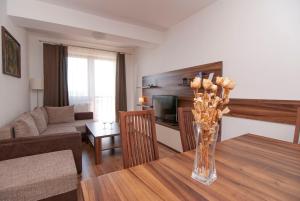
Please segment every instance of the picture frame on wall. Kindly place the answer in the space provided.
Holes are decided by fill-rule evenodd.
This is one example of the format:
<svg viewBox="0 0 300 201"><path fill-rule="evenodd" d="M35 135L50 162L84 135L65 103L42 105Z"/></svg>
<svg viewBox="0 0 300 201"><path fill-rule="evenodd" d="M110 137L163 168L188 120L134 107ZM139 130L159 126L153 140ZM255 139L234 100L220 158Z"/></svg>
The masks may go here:
<svg viewBox="0 0 300 201"><path fill-rule="evenodd" d="M8 31L4 26L1 26L2 40L2 64L3 74L9 75L14 77L21 78L21 47L19 43Z"/></svg>

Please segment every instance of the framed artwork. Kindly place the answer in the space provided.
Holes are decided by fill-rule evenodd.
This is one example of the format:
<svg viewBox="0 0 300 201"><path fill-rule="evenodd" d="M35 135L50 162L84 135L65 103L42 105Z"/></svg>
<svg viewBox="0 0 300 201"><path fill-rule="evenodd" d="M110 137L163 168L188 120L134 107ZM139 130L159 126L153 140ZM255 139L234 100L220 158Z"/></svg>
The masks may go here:
<svg viewBox="0 0 300 201"><path fill-rule="evenodd" d="M1 26L2 38L2 63L3 73L9 75L19 78L21 78L21 57L20 52L21 48L20 45L16 39L7 31L5 27Z"/></svg>

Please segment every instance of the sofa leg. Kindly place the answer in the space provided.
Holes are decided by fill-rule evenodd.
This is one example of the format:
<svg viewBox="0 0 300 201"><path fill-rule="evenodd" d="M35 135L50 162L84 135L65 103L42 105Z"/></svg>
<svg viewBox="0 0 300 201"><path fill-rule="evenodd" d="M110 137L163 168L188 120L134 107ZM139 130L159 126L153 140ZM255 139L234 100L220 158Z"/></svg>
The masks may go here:
<svg viewBox="0 0 300 201"><path fill-rule="evenodd" d="M41 200L39 201L76 201L78 200L77 189L69 192L68 192L58 195L48 198Z"/></svg>
<svg viewBox="0 0 300 201"><path fill-rule="evenodd" d="M82 136L82 141L86 143L87 145L89 141L87 133L83 133Z"/></svg>

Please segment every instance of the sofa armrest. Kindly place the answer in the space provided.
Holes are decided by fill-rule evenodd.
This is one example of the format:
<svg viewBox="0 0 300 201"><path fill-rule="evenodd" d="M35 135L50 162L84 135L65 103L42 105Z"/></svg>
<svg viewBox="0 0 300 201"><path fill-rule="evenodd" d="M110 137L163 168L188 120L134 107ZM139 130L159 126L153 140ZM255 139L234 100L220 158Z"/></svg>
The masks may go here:
<svg viewBox="0 0 300 201"><path fill-rule="evenodd" d="M66 150L72 150L77 170L78 173L81 173L82 169L82 152L81 135L78 131L73 133L66 133L51 135L44 135L31 137L11 139L9 140L0 140L0 161L5 160L21 157L39 154L57 151Z"/></svg>
<svg viewBox="0 0 300 201"><path fill-rule="evenodd" d="M75 113L75 120L84 120L93 119L93 112L79 112Z"/></svg>

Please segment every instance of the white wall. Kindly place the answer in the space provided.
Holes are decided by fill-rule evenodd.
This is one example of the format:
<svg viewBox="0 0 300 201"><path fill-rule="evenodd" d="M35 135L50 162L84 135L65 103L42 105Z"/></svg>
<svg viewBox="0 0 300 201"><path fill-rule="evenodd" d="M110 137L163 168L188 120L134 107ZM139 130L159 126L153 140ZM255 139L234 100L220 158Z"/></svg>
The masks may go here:
<svg viewBox="0 0 300 201"><path fill-rule="evenodd" d="M300 86L300 0L219 0L170 29L163 44L153 49L139 49L138 59L139 76L147 75L202 64L218 61L224 61L223 74L237 81L237 86L231 97L238 98L289 99L300 100L300 94L297 90ZM223 117L223 140L246 133L254 133L288 141L292 141L294 126L235 118Z"/></svg>
<svg viewBox="0 0 300 201"><path fill-rule="evenodd" d="M21 78L17 78L3 74L1 69L0 78L0 127L12 120L20 114L24 112L29 110L29 90L28 75L27 52L27 34L25 30L14 25L11 20L7 17L6 12L6 1L0 1L0 24L6 28L16 39L20 43L21 47ZM2 57L2 45L0 41L0 54L2 59ZM0 66L2 69L2 60L0 58Z"/></svg>
<svg viewBox="0 0 300 201"><path fill-rule="evenodd" d="M29 53L28 51L29 73L29 77L32 78L39 79L43 80L43 44L39 41L46 41L69 44L78 44L72 41L63 40L58 38L54 38L45 34L42 35L37 33L29 33L28 38L28 47ZM129 111L134 109L135 101L134 103L135 97L136 72L135 55L130 52L125 56L126 66L127 92L127 103ZM31 91L30 96L30 106L31 110L36 107L37 103L37 95L36 91ZM39 91L39 105L43 105L43 91Z"/></svg>
<svg viewBox="0 0 300 201"><path fill-rule="evenodd" d="M28 54L29 74L29 78L32 79L32 78L37 79L43 80L43 44L39 42L39 38L34 35L35 34L29 33L28 38ZM35 91L30 91L30 109L33 110L37 105L37 92ZM38 98L39 106L43 106L43 91L39 91L39 96Z"/></svg>

